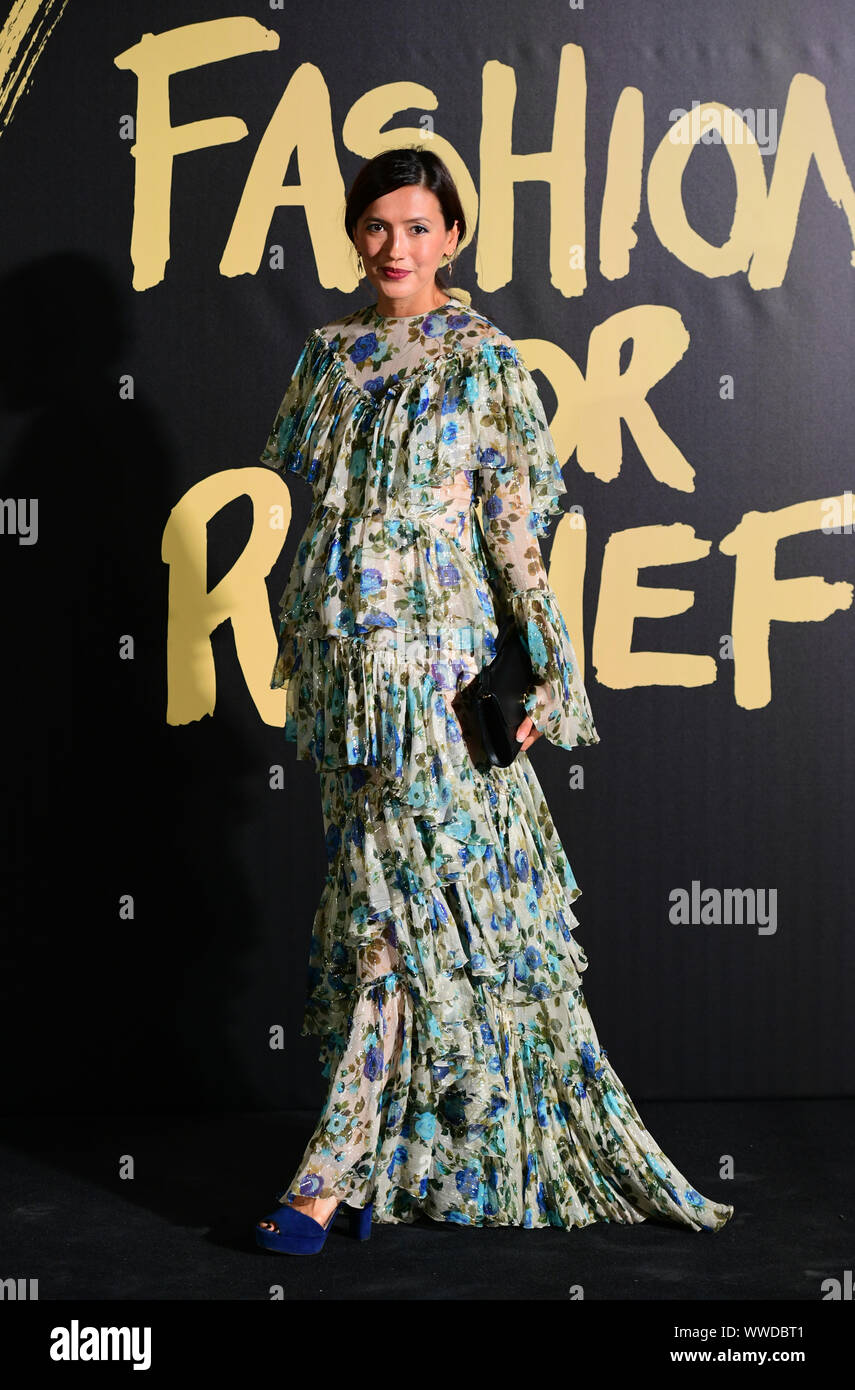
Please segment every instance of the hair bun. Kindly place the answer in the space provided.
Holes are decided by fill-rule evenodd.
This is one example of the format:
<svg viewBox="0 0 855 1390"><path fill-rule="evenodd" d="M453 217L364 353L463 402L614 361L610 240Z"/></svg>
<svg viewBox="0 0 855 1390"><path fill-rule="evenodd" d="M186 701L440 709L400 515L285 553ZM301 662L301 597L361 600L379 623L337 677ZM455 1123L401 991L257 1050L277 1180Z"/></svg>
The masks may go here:
<svg viewBox="0 0 855 1390"><path fill-rule="evenodd" d="M471 307L471 296L469 292L463 288L453 287L449 287L446 291L449 297L457 299Z"/></svg>

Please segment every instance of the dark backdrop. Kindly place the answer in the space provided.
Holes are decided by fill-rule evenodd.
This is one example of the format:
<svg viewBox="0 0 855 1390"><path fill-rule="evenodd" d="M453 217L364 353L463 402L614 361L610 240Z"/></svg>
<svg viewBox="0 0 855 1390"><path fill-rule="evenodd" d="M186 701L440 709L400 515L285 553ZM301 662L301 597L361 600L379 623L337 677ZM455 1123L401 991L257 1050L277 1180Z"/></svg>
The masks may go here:
<svg viewBox="0 0 855 1390"><path fill-rule="evenodd" d="M691 270L659 243L646 204L646 171L673 109L708 100L776 113L778 137L793 76L803 72L822 82L844 163L855 167L852 34L847 5L736 1L571 6L451 3L257 7L144 1L67 6L2 116L2 488L8 515L0 544L4 626L4 1107L6 1112L315 1106L323 1095L314 1039L300 1037L308 938L326 867L317 778L255 705L227 620L212 634L217 699L210 717L167 722L169 570L160 553L168 516L194 484L225 469L254 468L307 331L374 297L343 256L332 284L322 283L303 208L279 207L259 233L257 270L226 275L219 265L258 143L294 71L314 63L327 83L340 176L347 187L364 158L346 147L342 125L355 100L386 83L419 82L435 92L434 129L456 148L478 188L483 65L498 60L516 73L515 152L549 148L561 47L580 45L587 75L587 289L573 298L550 282L548 185L527 181L516 186L512 278L497 290L478 285L478 227L452 278L514 339L545 338L564 348L584 372L590 332L615 313L643 304L671 305L692 335L684 361L650 393L657 417L697 472L694 492L677 492L654 479L625 423L620 475L606 484L567 458L568 503L582 505L587 521L586 680L601 744L572 754L540 740L531 752L581 889L578 935L591 959L584 986L602 1044L636 1098L851 1095L853 930L852 606L819 622L771 623L772 700L759 710L739 707L721 637L731 631L735 563L717 544L744 517L852 489L852 232L811 162L786 275L778 288L753 290L743 270L717 279ZM280 45L170 78L172 125L226 115L246 122L245 138L175 158L167 262L159 283L135 289L131 253L137 78L113 60L147 33L249 13L278 34ZM633 649L706 653L718 663L714 684L613 689L596 675L591 653L604 547L615 531L678 522L712 544L699 563L645 570L639 582L695 590L683 616L635 623ZM598 231L612 113L624 87L644 93L644 189L628 275L611 281L599 273ZM669 922L670 892L690 885L776 890L778 928ZM701 144L682 181L689 222L715 246L729 236L736 185L725 149ZM853 583L855 536L812 532L781 544L776 575ZM232 500L208 526L208 585L214 585L242 551L253 519L249 495ZM271 619L309 510L309 489L292 480L292 528L268 581ZM7 500L38 498L38 543L18 544ZM423 110L401 110L387 126L417 128ZM299 182L298 159L284 148L282 182ZM550 415L557 401L547 378L536 376ZM282 763L285 788L270 789L270 767ZM720 399L721 375L733 375L734 400ZM285 1046L271 1051L268 1030L282 1026ZM584 767L584 789L570 786L574 766ZM777 155L762 156L767 182Z"/></svg>

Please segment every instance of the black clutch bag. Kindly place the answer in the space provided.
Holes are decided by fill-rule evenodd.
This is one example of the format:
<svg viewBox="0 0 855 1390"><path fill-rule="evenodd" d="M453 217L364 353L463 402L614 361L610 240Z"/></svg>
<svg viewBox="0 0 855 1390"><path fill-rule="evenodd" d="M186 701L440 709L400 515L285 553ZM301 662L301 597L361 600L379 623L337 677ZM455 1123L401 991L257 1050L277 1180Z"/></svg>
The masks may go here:
<svg viewBox="0 0 855 1390"><path fill-rule="evenodd" d="M509 617L502 622L497 633L495 656L468 685L459 691L452 702L474 761L505 767L511 764L522 746L516 739L516 731L527 714L523 701L534 683L534 673L530 656L513 618Z"/></svg>

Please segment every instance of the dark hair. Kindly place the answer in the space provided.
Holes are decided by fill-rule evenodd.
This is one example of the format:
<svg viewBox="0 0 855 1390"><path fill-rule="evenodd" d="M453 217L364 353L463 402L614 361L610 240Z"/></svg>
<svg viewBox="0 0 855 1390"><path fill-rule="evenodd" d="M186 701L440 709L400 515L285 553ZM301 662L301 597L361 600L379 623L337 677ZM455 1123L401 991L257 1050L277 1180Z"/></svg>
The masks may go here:
<svg viewBox="0 0 855 1390"><path fill-rule="evenodd" d="M367 161L358 172L347 195L345 210L345 230L351 242L355 244L353 232L356 224L365 209L377 199L404 185L420 185L434 193L440 204L446 229L450 231L456 221L458 225L458 248L465 237L466 222L457 188L446 165L439 156L421 146L412 146L384 151ZM443 291L449 290L436 271L435 283Z"/></svg>

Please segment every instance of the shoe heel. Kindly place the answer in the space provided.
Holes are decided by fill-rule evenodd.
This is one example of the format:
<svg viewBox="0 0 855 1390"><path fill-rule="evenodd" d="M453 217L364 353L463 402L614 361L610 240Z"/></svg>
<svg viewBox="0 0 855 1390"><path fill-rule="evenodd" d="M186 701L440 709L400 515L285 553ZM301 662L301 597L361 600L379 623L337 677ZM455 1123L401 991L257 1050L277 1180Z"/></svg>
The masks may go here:
<svg viewBox="0 0 855 1390"><path fill-rule="evenodd" d="M348 1208L351 1235L360 1240L366 1240L370 1238L372 1220L373 1202L362 1208Z"/></svg>

